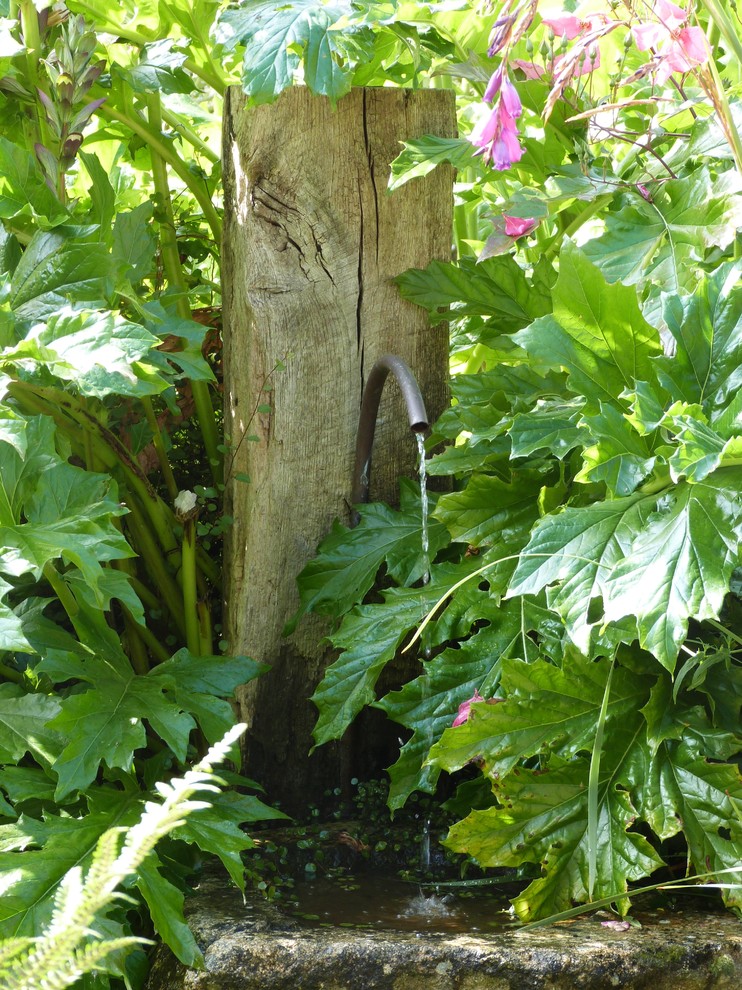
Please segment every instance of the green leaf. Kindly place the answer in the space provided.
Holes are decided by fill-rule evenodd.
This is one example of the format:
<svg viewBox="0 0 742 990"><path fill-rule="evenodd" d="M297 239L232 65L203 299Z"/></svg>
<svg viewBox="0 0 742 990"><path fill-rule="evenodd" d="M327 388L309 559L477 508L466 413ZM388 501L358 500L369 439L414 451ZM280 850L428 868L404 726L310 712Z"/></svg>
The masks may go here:
<svg viewBox="0 0 742 990"><path fill-rule="evenodd" d="M204 964L203 957L194 937L187 924L183 914L184 894L161 874L162 865L156 853L151 853L138 868L136 876L135 885L146 901L155 930L184 966L202 968Z"/></svg>
<svg viewBox="0 0 742 990"><path fill-rule="evenodd" d="M620 212L606 214L604 234L588 242L583 248L588 258L600 267L607 281L632 285L648 279L660 285L668 292L680 293L693 287L697 268L706 248L724 248L734 239L737 228L742 222L742 203L735 171L731 170L714 177L706 167L677 179L671 179L654 188L652 202L648 202L636 192L622 198Z"/></svg>
<svg viewBox="0 0 742 990"><path fill-rule="evenodd" d="M254 847L254 842L240 827L244 823L289 818L285 814L266 805L255 796L222 791L209 797L209 807L191 813L184 824L172 833L173 838L181 839L194 844L204 852L210 852L221 860L236 886L244 893L245 887L245 871L241 853Z"/></svg>
<svg viewBox="0 0 742 990"><path fill-rule="evenodd" d="M331 739L339 738L361 709L375 700L375 686L382 669L394 656L408 632L421 621L442 595L459 579L474 570L479 561L469 557L460 566L445 564L432 567L430 582L421 588L392 588L382 593L384 605L361 605L346 614L338 631L328 638L334 647L343 651L335 662L328 667L312 698L320 712L314 731L315 744L320 745ZM431 632L432 640L426 639L426 645L434 645L436 634L435 627Z"/></svg>
<svg viewBox="0 0 742 990"><path fill-rule="evenodd" d="M698 484L682 483L659 494L635 494L631 496L555 513L539 521L515 571L508 594L534 594L549 585L548 604L563 617L572 640L587 653L592 623L588 617L594 599L602 603L604 620L609 622L636 615L639 642L672 671L691 617L700 620L718 617L739 552L741 508L726 493L742 483L741 468L722 468Z"/></svg>
<svg viewBox="0 0 742 990"><path fill-rule="evenodd" d="M479 315L496 318L498 332L509 333L520 329L551 310L548 297L536 290L510 255L490 258L480 263L471 258L462 258L456 264L433 261L424 269L410 269L395 279L404 298L426 309L432 322L436 323L447 316L439 311L453 304L456 316Z"/></svg>
<svg viewBox="0 0 742 990"><path fill-rule="evenodd" d="M136 93L149 93L158 92L166 94L189 93L193 88L193 80L182 67L187 58L186 53L174 49L174 39L165 37L141 48L138 62L127 68L114 64L113 69L115 74L123 79L126 86Z"/></svg>
<svg viewBox="0 0 742 990"><path fill-rule="evenodd" d="M588 432L593 443L583 451L583 466L574 481L589 483L604 482L611 495L622 496L630 495L651 473L655 463L655 459L644 437L635 431L629 421L615 406L600 402L600 413L583 416L582 425Z"/></svg>
<svg viewBox="0 0 742 990"><path fill-rule="evenodd" d="M495 706L475 705L471 718L464 724L448 729L431 751L431 762L450 772L459 769L474 759L483 761L485 772L495 780L511 772L522 759L552 750L565 759L592 747L598 715L601 709L610 664L608 660L592 661L573 653L562 669L541 659L531 663L515 659L506 659L502 664L501 692L506 700ZM648 699L652 679L638 676L632 671L618 667L614 672L606 719L607 728L637 711Z"/></svg>
<svg viewBox="0 0 742 990"><path fill-rule="evenodd" d="M81 243L57 233L36 233L26 249L12 277L10 302L17 318L31 324L52 316L67 305L83 303L89 308L97 306L103 308L112 291L113 260L105 245L93 242Z"/></svg>
<svg viewBox="0 0 742 990"><path fill-rule="evenodd" d="M0 546L5 548L1 566L10 574L34 573L37 577L48 562L60 558L75 565L81 572L96 595L99 607L104 608L109 601L99 583L103 578L102 562L133 556L124 537L112 521L126 511L116 499L116 487L110 476L95 474L59 461L33 479L38 483L23 502L27 522L14 525L0 525Z"/></svg>
<svg viewBox="0 0 742 990"><path fill-rule="evenodd" d="M676 351L672 358L660 356L655 363L659 380L674 398L701 404L712 422L737 396L742 385L742 289L739 284L741 267L739 263L722 265L715 273L702 278L692 296L663 295L663 313L666 324L675 341Z"/></svg>
<svg viewBox="0 0 742 990"><path fill-rule="evenodd" d="M587 899L588 864L587 803L589 760L580 758L563 764L553 759L546 770L522 770L493 785L502 807L473 812L450 830L446 845L457 851L466 851L482 866L518 866L528 862L541 862L543 876L533 882L512 902L521 921L531 921L557 913ZM628 792L616 788L612 773L606 769L601 775L598 814L597 876L593 896L598 898L628 890L628 883L642 878L663 864L644 836L629 830L636 817ZM627 898L617 898L623 911L629 907Z"/></svg>
<svg viewBox="0 0 742 990"><path fill-rule="evenodd" d="M88 190L92 208L90 218L103 232L107 231L112 224L116 208L116 195L110 181L108 173L101 164L97 156L81 150L78 154L91 180L91 184Z"/></svg>
<svg viewBox="0 0 742 990"><path fill-rule="evenodd" d="M211 656L195 656L186 649L181 649L170 659L158 665L149 675L149 679L162 684L163 689L170 691L179 707L194 716L209 743L217 742L234 723L234 712L228 699L232 698L237 687L248 682L265 671L266 667L247 657Z"/></svg>
<svg viewBox="0 0 742 990"><path fill-rule="evenodd" d="M658 334L642 317L634 288L621 285L608 285L602 275L571 242L566 241L561 251L559 277L553 291L554 314L541 318L514 336L515 342L524 349L538 366L551 369L562 368L569 372L568 385L574 393L585 397L587 410L598 410L600 401L616 400L638 380L654 381L652 358L662 352Z"/></svg>
<svg viewBox="0 0 742 990"><path fill-rule="evenodd" d="M166 377L186 377L192 380L215 381L213 372L203 356L202 347L207 327L193 320L180 317L175 313L165 309L159 301L153 300L141 307L145 315L145 324L149 331L168 344L168 349L150 351L148 361ZM172 338L178 338L179 347L172 349ZM180 374L173 374L174 367Z"/></svg>
<svg viewBox="0 0 742 990"><path fill-rule="evenodd" d="M389 575L397 582L405 586L413 584L423 577L436 553L448 542L445 527L433 519L429 527L429 553L427 557L422 552L422 525L419 492L412 482L402 482L401 487L401 507L398 512L379 502L360 507L361 522L350 530L336 521L330 533L321 543L316 557L305 566L298 578L301 605L292 627L301 615L309 611L339 616L361 601L371 587L382 564L386 562ZM435 495L430 495L430 508L436 505Z"/></svg>
<svg viewBox="0 0 742 990"><path fill-rule="evenodd" d="M0 786L13 804L17 806L28 801L53 801L55 783L45 771L37 767L29 767L8 765L0 769ZM55 713L59 706L55 704Z"/></svg>
<svg viewBox="0 0 742 990"><path fill-rule="evenodd" d="M215 26L215 39L229 51L238 44L244 44L243 85L246 93L258 104L270 102L294 82L294 75L302 61L304 69L304 81L312 92L325 95L335 101L351 89L352 68L337 58L338 41L331 27L344 15L353 13L351 5L344 0L252 0L248 3L243 1L240 6L223 11Z"/></svg>
<svg viewBox="0 0 742 990"><path fill-rule="evenodd" d="M113 394L136 396L156 394L168 387L169 382L155 376L141 363L158 342L143 326L126 320L110 311L93 312L61 306L58 311L32 330L20 344L0 354L0 363L16 363L28 369L33 361L58 378L73 383L82 394L101 398Z"/></svg>
<svg viewBox="0 0 742 990"><path fill-rule="evenodd" d="M440 164L449 163L457 169L470 168L483 171L481 157L475 156L475 150L470 141L464 138L446 138L430 135L426 135L418 139L403 142L404 150L392 161L389 188L390 192L397 189L412 179L427 175Z"/></svg>
<svg viewBox="0 0 742 990"><path fill-rule="evenodd" d="M64 744L64 737L50 727L51 722L61 709L58 699L40 694L25 693L19 685L5 683L0 685L0 763L18 763L28 752L42 765L47 767L58 757Z"/></svg>
<svg viewBox="0 0 742 990"><path fill-rule="evenodd" d="M37 936L49 920L55 891L63 876L74 866L83 866L90 860L100 836L109 828L134 824L141 810L140 793L109 792L104 808L81 817L46 814L42 821L22 815L16 824L0 826L0 882L4 892L0 902L0 937Z"/></svg>
<svg viewBox="0 0 742 990"><path fill-rule="evenodd" d="M734 438L726 442L709 426L706 418L699 405L689 405L683 402L676 402L668 410L662 422L663 427L673 434L678 445L668 460L672 480L677 481L683 478L692 483L703 480L720 465L725 454L733 456L737 454L740 444L739 438Z"/></svg>
<svg viewBox="0 0 742 990"><path fill-rule="evenodd" d="M641 811L660 838L668 838L682 830L688 842L690 857L696 871L713 871L737 867L742 853L742 826L739 815L742 804L742 784L737 766L707 760L692 741L691 744L662 743L647 768ZM742 896L738 889L725 892L725 899L730 906L740 907Z"/></svg>
<svg viewBox="0 0 742 990"><path fill-rule="evenodd" d="M544 479L526 475L511 483L507 483L496 477L480 474L472 477L462 491L441 496L432 515L447 527L454 541L467 543L477 547L486 545L525 543L531 528L538 518L537 496Z"/></svg>
<svg viewBox="0 0 742 990"><path fill-rule="evenodd" d="M151 273L156 247L156 240L149 223L154 209L152 202L144 202L131 210L117 213L113 228L112 254L114 261L122 264L130 281L135 284Z"/></svg>
<svg viewBox="0 0 742 990"><path fill-rule="evenodd" d="M46 184L34 156L28 151L10 142L5 137L0 137L0 217L6 220L19 222L21 226L26 221L33 221L42 228L50 228L64 222L68 217L67 211Z"/></svg>
<svg viewBox="0 0 742 990"><path fill-rule="evenodd" d="M398 691L390 692L376 704L391 718L412 731L412 736L404 743L397 761L388 771L390 778L389 805L392 810L400 808L415 789L433 792L440 772L440 765L426 762L432 744L452 722L461 703L472 697L476 688L484 698L490 698L498 687L502 659L522 650L525 634L521 603L507 603L501 608L490 607L486 611L490 624L477 632L457 649L446 649L440 655L425 663L425 672Z"/></svg>
<svg viewBox="0 0 742 990"><path fill-rule="evenodd" d="M43 474L59 462L54 445L55 428L50 418L39 416L25 420L24 438L20 446L14 436L0 439L0 525L10 525L20 521L23 503L31 497L37 486L43 484Z"/></svg>
<svg viewBox="0 0 742 990"><path fill-rule="evenodd" d="M673 671L679 648L687 633L689 619L704 620L718 617L734 569L739 559L742 506L728 495L742 484L742 468L720 468L711 476L696 484L682 483L657 498L655 505L644 499L636 503L635 531L623 554L603 583L605 619L609 621L636 614L640 644L655 655L666 668Z"/></svg>
<svg viewBox="0 0 742 990"><path fill-rule="evenodd" d="M512 425L508 431L512 444L511 459L526 457L535 452L545 450L562 459L575 447L583 445L587 437L586 431L579 423L583 405L582 398L573 399L539 399L534 409L526 413L519 413L513 418Z"/></svg>
<svg viewBox="0 0 742 990"><path fill-rule="evenodd" d="M643 518L639 508L646 504L648 513L654 509L657 497L636 495L577 508L569 507L545 517L536 524L530 540L522 553L510 585L508 595L537 593L546 587L549 606L563 618L571 638L583 652L589 653L591 630L595 620L589 615L591 602L601 597L608 575L623 557L622 546L629 546L639 532Z"/></svg>
<svg viewBox="0 0 742 990"><path fill-rule="evenodd" d="M155 669L147 676L137 676L130 670L122 653L122 663L115 664L94 656L83 662L67 661L68 677L80 680L87 688L62 698L60 712L49 726L64 735L68 741L52 768L58 774L57 801L76 790L84 790L95 777L102 761L110 768L118 767L126 771L131 769L134 752L146 744L143 718L168 744L179 760L184 761L190 732L195 725L193 718L167 693L169 682ZM41 662L39 670L55 675L47 662Z"/></svg>

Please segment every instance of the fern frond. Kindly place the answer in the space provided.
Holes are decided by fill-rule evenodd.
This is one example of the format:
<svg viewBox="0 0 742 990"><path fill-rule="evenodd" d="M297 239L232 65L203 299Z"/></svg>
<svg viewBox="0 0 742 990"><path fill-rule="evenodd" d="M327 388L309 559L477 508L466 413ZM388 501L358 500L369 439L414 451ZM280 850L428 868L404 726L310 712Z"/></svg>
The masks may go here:
<svg viewBox="0 0 742 990"><path fill-rule="evenodd" d="M219 791L212 767L225 759L231 747L246 728L242 723L233 727L222 740L211 748L202 761L182 777L157 786L162 802L147 802L139 822L127 830L112 828L100 837L85 878L78 866L66 874L56 894L51 922L42 935L35 939L17 939L0 942L0 986L5 990L64 990L86 973L106 968L106 962L112 953L148 941L137 937L101 938L95 930L95 922L121 893L116 890L120 883L133 873L154 849L158 841L185 821L189 813L209 806L208 802L193 800L192 795L198 791Z"/></svg>

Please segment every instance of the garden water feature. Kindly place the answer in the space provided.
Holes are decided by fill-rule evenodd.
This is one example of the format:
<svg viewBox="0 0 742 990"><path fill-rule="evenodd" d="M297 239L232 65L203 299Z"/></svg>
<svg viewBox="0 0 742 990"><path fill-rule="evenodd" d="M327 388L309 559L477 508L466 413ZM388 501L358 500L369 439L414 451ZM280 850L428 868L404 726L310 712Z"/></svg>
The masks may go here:
<svg viewBox="0 0 742 990"><path fill-rule="evenodd" d="M186 916L204 954L204 970L187 969L162 945L157 951L146 990L431 990L709 990L737 990L742 983L742 928L732 915L678 905L678 910L649 909L638 915L642 925L621 930L603 925L608 915L584 916L561 925L529 931L517 930L495 899L495 907L461 907L459 902L443 903L416 892L397 903L392 883L379 876L354 907L334 892L306 885L305 913L320 916L304 919L255 893L245 902L224 874L204 877L186 906ZM375 913L369 922L369 903Z"/></svg>
<svg viewBox="0 0 742 990"><path fill-rule="evenodd" d="M186 907L186 917L204 953L205 968L199 971L183 967L164 946L158 949L146 990L367 990L614 990L737 990L742 983L742 928L729 913L692 909L647 909L628 927L605 912L577 918L557 927L521 930L509 909L510 887L473 881L469 886L403 880L373 863L360 874L305 879L297 883L292 897L284 902L267 900L253 892L245 901L225 876L206 875ZM425 559L429 552L427 483L423 431L415 429L420 458L421 550ZM410 863L417 861L421 875L429 875L434 837L430 817L423 818L419 849L410 851ZM368 500L371 446L357 454L354 503ZM376 383L376 406L387 368ZM421 661L428 656L423 642Z"/></svg>

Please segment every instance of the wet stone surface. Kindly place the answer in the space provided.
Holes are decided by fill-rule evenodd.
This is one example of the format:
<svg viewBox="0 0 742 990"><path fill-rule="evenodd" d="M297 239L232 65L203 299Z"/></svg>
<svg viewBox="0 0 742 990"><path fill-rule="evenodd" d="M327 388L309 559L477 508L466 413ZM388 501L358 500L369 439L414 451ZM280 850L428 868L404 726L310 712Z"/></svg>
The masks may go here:
<svg viewBox="0 0 742 990"><path fill-rule="evenodd" d="M240 893L224 878L206 877L187 906L188 919L205 956L206 967L203 971L187 970L160 946L146 990L613 990L739 990L742 986L742 923L727 913L702 911L681 901L677 911L637 910L642 926L621 931L603 927L600 916L584 917L565 924L528 932L508 928L501 915L495 931L396 931L389 928L324 927L290 916L267 902L243 905Z"/></svg>

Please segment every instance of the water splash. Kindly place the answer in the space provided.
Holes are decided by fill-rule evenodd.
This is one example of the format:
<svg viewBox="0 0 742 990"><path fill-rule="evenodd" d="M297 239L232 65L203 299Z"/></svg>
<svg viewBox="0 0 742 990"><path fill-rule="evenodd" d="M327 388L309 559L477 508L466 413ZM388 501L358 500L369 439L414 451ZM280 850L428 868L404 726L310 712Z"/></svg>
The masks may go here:
<svg viewBox="0 0 742 990"><path fill-rule="evenodd" d="M438 919L455 917L458 913L455 907L450 903L452 899L450 895L440 896L434 893L428 894L421 891L411 899L399 913L399 918L413 918L422 920L429 919Z"/></svg>
<svg viewBox="0 0 742 990"><path fill-rule="evenodd" d="M424 565L423 584L428 585L430 578L429 534L428 519L429 506L427 488L427 482L426 459L423 434L417 432L416 437L419 455L419 475L421 506L421 546Z"/></svg>

